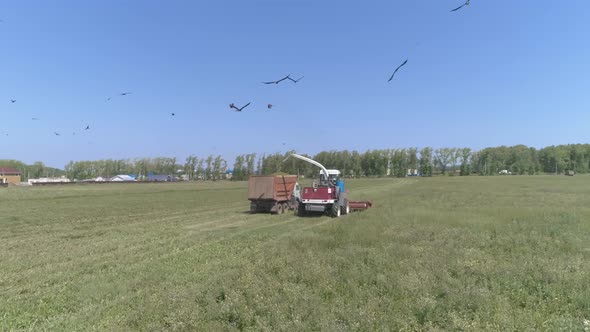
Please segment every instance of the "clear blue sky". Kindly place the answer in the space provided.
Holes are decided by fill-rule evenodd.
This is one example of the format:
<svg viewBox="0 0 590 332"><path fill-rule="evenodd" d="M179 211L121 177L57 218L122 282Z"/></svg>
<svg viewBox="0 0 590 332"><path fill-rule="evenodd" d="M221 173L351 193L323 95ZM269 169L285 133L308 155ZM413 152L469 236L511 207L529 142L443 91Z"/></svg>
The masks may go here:
<svg viewBox="0 0 590 332"><path fill-rule="evenodd" d="M590 3L586 0L556 1L472 0L470 5L454 13L448 12L462 1L315 1L309 0L189 1L5 1L0 4L0 106L1 119L0 158L18 159L30 163L40 160L51 166L62 167L70 160L174 156L182 162L187 155L223 154L231 165L236 153L270 153L293 149L306 153L335 149L363 150L376 148L465 146L477 149L489 146L524 144L537 147L556 144L588 142L590 126ZM306 76L299 84L262 85L261 81L277 79L289 73ZM232 102L238 105L253 102L242 114L231 111L227 105ZM388 84L389 74L407 57L408 62ZM115 95L128 90L134 93L124 97ZM275 105L271 111L265 109L268 103ZM80 132L88 124L92 130Z"/></svg>

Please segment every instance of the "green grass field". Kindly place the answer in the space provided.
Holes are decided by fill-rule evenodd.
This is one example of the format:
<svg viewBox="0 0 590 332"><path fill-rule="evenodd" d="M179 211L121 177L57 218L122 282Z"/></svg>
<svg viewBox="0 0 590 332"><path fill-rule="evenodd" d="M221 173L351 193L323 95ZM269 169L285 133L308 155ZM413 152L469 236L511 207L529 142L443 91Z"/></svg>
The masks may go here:
<svg viewBox="0 0 590 332"><path fill-rule="evenodd" d="M517 176L513 177L456 177L354 180L347 183L354 199L371 199L375 208L338 219L323 217L297 218L290 213L279 216L247 214L246 183L221 183L130 185L89 185L40 188L0 188L0 330L156 330L496 330L585 330L584 320L590 320L590 177Z"/></svg>

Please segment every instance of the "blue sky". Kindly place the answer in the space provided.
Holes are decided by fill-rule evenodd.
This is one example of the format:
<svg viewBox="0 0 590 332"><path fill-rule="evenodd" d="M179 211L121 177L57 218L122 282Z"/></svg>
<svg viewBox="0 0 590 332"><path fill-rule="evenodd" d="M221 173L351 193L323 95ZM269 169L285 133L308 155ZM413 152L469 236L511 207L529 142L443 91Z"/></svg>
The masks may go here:
<svg viewBox="0 0 590 332"><path fill-rule="evenodd" d="M188 155L222 154L231 164L236 153L270 153L294 149L305 154L334 149L364 150L378 148L465 146L477 149L489 146L524 144L537 147L560 144L588 142L590 118L590 26L588 1L473 1L458 12L448 12L461 1L313 1L309 0L191 1L7 1L0 3L0 112L3 120L0 129L0 158L18 159L31 163L38 160L59 168L71 160L172 156L182 161ZM259 82L277 79L288 74L306 77L297 84L264 85ZM238 105L253 102L242 114L231 111L227 105L232 102ZM405 59L410 60L388 84L389 75ZM116 94L128 91L134 93L123 97ZM81 131L88 124L92 130Z"/></svg>

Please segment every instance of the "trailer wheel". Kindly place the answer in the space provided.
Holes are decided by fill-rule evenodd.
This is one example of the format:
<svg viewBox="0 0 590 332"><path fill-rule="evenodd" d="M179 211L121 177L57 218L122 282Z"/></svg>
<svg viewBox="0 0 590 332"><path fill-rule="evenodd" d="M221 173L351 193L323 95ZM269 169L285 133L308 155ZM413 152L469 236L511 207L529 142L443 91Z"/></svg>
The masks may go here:
<svg viewBox="0 0 590 332"><path fill-rule="evenodd" d="M281 214L284 212L283 208L283 204L279 203L277 203L276 208L276 213L280 215Z"/></svg>
<svg viewBox="0 0 590 332"><path fill-rule="evenodd" d="M283 212L286 213L289 211L289 204L287 202L283 202L285 203L282 203L283 207Z"/></svg>
<svg viewBox="0 0 590 332"><path fill-rule="evenodd" d="M332 206L331 213L332 217L336 218L340 217L341 213L341 209L336 202Z"/></svg>

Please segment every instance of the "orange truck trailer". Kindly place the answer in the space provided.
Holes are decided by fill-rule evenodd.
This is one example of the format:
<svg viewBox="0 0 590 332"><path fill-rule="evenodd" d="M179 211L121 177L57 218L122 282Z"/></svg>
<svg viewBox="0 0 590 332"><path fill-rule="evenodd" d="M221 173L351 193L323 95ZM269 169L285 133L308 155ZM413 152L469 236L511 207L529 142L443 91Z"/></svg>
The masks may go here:
<svg viewBox="0 0 590 332"><path fill-rule="evenodd" d="M299 188L296 175L274 175L270 176L250 176L248 182L248 200L250 200L250 212L253 213L263 212L277 214L281 214L297 208L299 203Z"/></svg>

